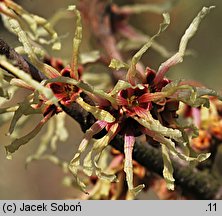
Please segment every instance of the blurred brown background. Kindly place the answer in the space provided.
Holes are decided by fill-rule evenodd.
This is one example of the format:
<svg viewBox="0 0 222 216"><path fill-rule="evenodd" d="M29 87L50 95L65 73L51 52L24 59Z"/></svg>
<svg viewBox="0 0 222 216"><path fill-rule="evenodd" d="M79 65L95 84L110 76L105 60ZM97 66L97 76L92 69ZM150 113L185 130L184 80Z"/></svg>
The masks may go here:
<svg viewBox="0 0 222 216"><path fill-rule="evenodd" d="M176 79L192 79L201 82L207 86L217 90L221 90L222 76L221 77L222 67L222 29L221 25L222 19L222 1L214 0L182 0L171 10L171 26L156 40L171 51L176 51L181 37L189 24L203 6L215 5L216 7L202 22L197 33L188 46L189 49L195 50L197 56L193 57L189 56L184 59L184 62L171 69L167 76ZM13 155L13 160L10 161L6 159L5 154L4 145L9 143L9 139L5 135L10 125L6 125L0 128L0 199L64 199L78 196L79 191L71 188L65 188L61 183L63 175L61 169L47 161L40 161L31 163L26 171L25 166L25 161L26 157L34 152L38 144L38 138L28 144ZM29 11L47 18L51 16L60 8L67 8L68 5L75 3L75 1L69 0L34 0L25 0L21 1L16 1ZM61 158L69 161L73 155L74 150L80 141L83 135L78 125L67 116L67 124L70 135L68 142L59 144L59 154ZM156 32L161 21L161 16L149 13L138 15L134 15L130 21L139 29L148 35L152 35ZM61 56L64 58L69 58L72 52L71 47L74 28L74 19L65 19L60 21L56 27L60 35L65 35L68 31L69 35L63 40L63 49L57 53L50 53L56 56ZM165 59L153 50L149 50L142 58L143 63L151 68L156 69ZM16 37L5 31L0 22L0 36L12 46L18 45ZM149 3L157 3L165 2L165 0L117 0L113 1L118 4ZM82 47L83 50L90 50L86 40L89 35L85 26L84 31L85 42ZM27 131L39 121L37 117L33 121L34 125L31 122L26 128Z"/></svg>

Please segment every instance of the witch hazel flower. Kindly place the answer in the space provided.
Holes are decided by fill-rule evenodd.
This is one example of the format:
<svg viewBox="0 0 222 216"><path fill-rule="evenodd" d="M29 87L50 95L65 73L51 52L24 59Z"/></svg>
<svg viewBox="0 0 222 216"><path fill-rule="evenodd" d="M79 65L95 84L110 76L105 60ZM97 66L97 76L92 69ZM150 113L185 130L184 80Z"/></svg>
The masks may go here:
<svg viewBox="0 0 222 216"><path fill-rule="evenodd" d="M82 30L80 12L72 5L68 9L74 12L77 18L75 36L73 40L73 53L70 65L63 68L57 68L41 62L37 56L33 41L45 43L44 36L41 32L42 28L51 35L53 48L58 49L60 45L57 35L46 21L28 13L10 0L0 1L0 9L4 16L5 22L11 31L18 35L20 41L31 62L44 76L44 80L40 83L36 81L24 72L15 67L2 57L0 60L0 64L9 70L16 77L13 81L15 85L27 88L35 93L28 99L25 108L30 108L32 112L43 106L42 112L44 117L35 130L19 142L12 144L7 148L9 152L13 152L39 132L43 124L55 114L62 111L61 106L70 106L73 102L77 103L88 112L92 113L96 120L94 124L87 130L77 152L74 156L70 163L69 168L74 175L76 181L82 190L86 192L86 187L84 183L78 176L78 171L83 170L89 177L95 172L98 177L110 181L117 181L117 177L112 173L107 172L103 170L99 163L105 149L117 134L124 136L124 151L125 155L124 168L129 191L134 197L145 185L139 185L134 188L133 179L133 170L132 153L136 137L145 134L148 140L160 143L163 155L164 166L163 175L166 180L168 188L174 190L173 168L170 158L170 154L178 157L186 161L204 161L210 154L201 154L196 157L190 157L188 145L189 141L183 129L179 127L176 121L178 107L181 102L193 107L205 106L209 106L209 102L205 95L213 95L217 96L216 92L211 90L169 80L165 78L166 72L174 65L182 61L188 41L195 33L201 21L204 17L213 7L203 8L188 28L181 40L178 52L161 65L157 72L149 68L144 72L137 69L137 64L143 54L151 46L153 41L160 33L166 29L169 24L169 14L163 14L164 21L160 26L158 33L151 38L134 56L130 64L113 59L109 67L116 69L124 68L128 70L126 77L126 81L120 79L113 89L108 93L93 87L82 81L81 76L81 69L78 63L78 56L82 35ZM88 104L81 96L82 92L86 93L95 103L95 105ZM82 155L88 147L90 148L82 163L80 161ZM21 29L22 23L31 28L25 29ZM101 138L97 139L93 139L98 133ZM27 17L30 19L23 19Z"/></svg>
<svg viewBox="0 0 222 216"><path fill-rule="evenodd" d="M210 108L209 109L205 107L194 108L186 105L180 108L180 115L189 120L189 121L193 121L194 125L199 129L199 132L194 139L191 140L191 146L194 151L199 152L204 152L211 151L215 147L215 143L219 143L222 138L221 127L222 129L222 124L220 112L221 101L216 97L210 97L209 100L210 104Z"/></svg>
<svg viewBox="0 0 222 216"><path fill-rule="evenodd" d="M61 62L57 65L55 61L52 65L47 64L40 61L35 51L35 47L32 38L28 32L24 31L21 26L21 22L26 21L19 18L20 12L24 10L9 0L1 2L1 9L3 8L4 19L11 31L15 33L18 37L23 46L23 48L32 64L42 73L43 81L39 82L34 79L28 74L16 67L3 56L0 59L0 65L16 77L9 82L13 85L30 90L33 92L18 108L15 112L12 122L11 128L14 128L17 121L23 114L28 115L36 113L42 113L44 117L38 125L28 134L14 141L8 146L6 146L7 154L9 155L17 150L21 146L25 144L33 138L41 129L46 122L54 115L62 111L61 105L65 106L69 106L71 103L76 102L86 110L92 113L96 118L111 122L115 119L111 114L106 111L90 105L88 104L81 98L80 93L84 90L89 93L92 88L83 82L81 79L83 68L78 64L79 54L79 48L82 37L82 30L80 13L74 6L70 6L67 10L75 12L77 18L75 35L73 41L73 53L71 61L71 64L61 69ZM44 28L52 33L52 30L49 23L44 23L48 25ZM30 14L26 14L31 18L36 18L36 16ZM37 22L36 24L41 24Z"/></svg>
<svg viewBox="0 0 222 216"><path fill-rule="evenodd" d="M213 95L218 96L215 91L186 84L180 81L175 82L165 78L165 74L170 68L178 63L182 62L188 42L195 34L201 21L205 16L213 7L208 8L204 7L193 21L186 31L181 40L179 47L179 51L160 66L157 72L147 67L146 72L137 71L137 64L142 56L152 44L152 42L160 33L166 29L170 22L168 14L163 14L164 21L160 26L158 33L151 38L134 56L130 64L125 63L115 59L111 61L110 67L114 69L127 69L126 81L119 80L111 92L107 93L103 93L100 91L95 91L99 97L103 98L102 103L98 102L97 106L108 112L116 119L109 122L105 120L97 120L86 133L81 143L77 152L70 163L69 167L81 189L86 192L86 186L82 180L78 177L78 172L81 168L87 175L91 176L94 172L101 178L111 181L117 180L113 174L105 172L99 167L98 162L101 157L102 152L113 138L118 134L124 136L124 150L125 156L124 169L129 190L134 196L145 186L143 185L133 186L133 173L132 152L136 137L143 134L147 135L148 140L152 140L159 143L162 151L164 166L163 175L166 181L168 189L173 190L174 188L173 168L170 157L170 154L188 162L192 161L196 161L200 162L208 158L211 154L200 154L195 157L189 157L189 140L184 132L184 129L179 127L176 120L179 103L184 103L194 107L204 106L209 107L209 101L206 95ZM90 143L93 143L82 164L80 163L81 155L86 150ZM102 138L98 139L93 139L93 137L102 131L106 134Z"/></svg>

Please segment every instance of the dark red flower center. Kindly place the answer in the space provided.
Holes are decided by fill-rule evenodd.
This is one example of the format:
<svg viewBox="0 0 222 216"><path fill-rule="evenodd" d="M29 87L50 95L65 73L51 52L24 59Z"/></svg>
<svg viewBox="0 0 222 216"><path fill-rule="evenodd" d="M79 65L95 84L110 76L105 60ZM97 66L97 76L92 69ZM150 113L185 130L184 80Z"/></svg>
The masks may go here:
<svg viewBox="0 0 222 216"><path fill-rule="evenodd" d="M140 109L140 108L144 110L150 110L151 108L151 101L147 100L144 100L144 95L145 95L149 94L149 90L147 85L144 85L143 88L138 88L132 89L134 88L129 88L125 90L120 91L117 96L117 102L119 106L122 106L122 109L130 115L132 115L131 116L136 114L135 109Z"/></svg>
<svg viewBox="0 0 222 216"><path fill-rule="evenodd" d="M54 82L56 83L53 83L49 84L49 86L52 90L55 95L60 101L62 103L65 105L67 105L71 102L75 100L75 99L79 94L81 91L79 88L74 85L65 83ZM70 77L71 70L68 66L61 71L61 75L66 77Z"/></svg>

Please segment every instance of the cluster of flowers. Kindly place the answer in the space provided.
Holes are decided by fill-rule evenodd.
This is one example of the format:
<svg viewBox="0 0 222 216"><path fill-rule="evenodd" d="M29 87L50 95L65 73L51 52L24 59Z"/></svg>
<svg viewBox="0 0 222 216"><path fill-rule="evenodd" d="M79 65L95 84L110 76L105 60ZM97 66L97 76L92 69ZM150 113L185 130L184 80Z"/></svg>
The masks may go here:
<svg viewBox="0 0 222 216"><path fill-rule="evenodd" d="M32 92L23 103L16 107L10 131L11 134L20 116L38 112L43 114L44 118L31 133L19 139L14 140L6 149L8 154L15 152L20 146L25 144L37 134L45 123L54 115L62 111L61 105L69 107L73 103L77 103L88 112L92 113L96 121L86 132L77 152L69 164L69 169L73 174L78 185L86 192L86 186L78 175L79 170L90 176L95 172L98 177L110 181L117 181L116 176L111 172L105 172L99 164L103 151L117 134L124 136L124 151L125 159L119 157L119 161L124 161L124 168L130 195L135 196L145 185L134 186L133 179L133 167L132 152L136 138L145 134L148 142L159 142L162 151L164 166L163 175L167 183L168 189L174 190L173 167L171 163L170 154L176 156L185 161L196 161L200 162L208 158L211 154L207 153L196 154L196 157L189 155L190 143L195 133L195 126L181 125L177 119L180 104L184 104L193 110L199 110L203 107L209 107L209 101L207 95L219 96L212 90L180 81L173 81L164 77L167 71L176 64L182 62L188 41L195 33L201 21L213 7L203 8L188 28L181 40L178 52L162 64L157 72L147 67L143 74L137 70L137 64L143 54L151 45L153 41L169 24L169 14L163 14L164 21L160 26L158 33L151 38L133 57L129 65L114 58L109 67L115 70L123 69L127 71L125 80L119 80L111 91L107 92L94 88L82 80L84 69L79 63L79 48L82 36L81 16L75 6L70 6L69 10L74 12L77 18L75 36L73 42L73 54L70 65L66 66L58 60L46 64L39 60L40 51L34 43L52 43L54 49L59 49L61 45L56 33L47 21L40 17L29 13L11 0L0 0L0 10L6 27L16 34L23 46L23 50L28 56L32 64L44 75L44 79L39 83L3 56L0 59L0 66L6 71L13 75L8 78L4 71L3 79L6 78L10 81L10 85L13 85L31 90ZM81 96L82 91L94 101L94 105L88 104ZM98 140L92 138L102 130L106 132L104 136ZM81 165L81 157L91 142L91 146ZM51 42L46 41L45 36L51 36ZM9 108L3 109L6 113Z"/></svg>

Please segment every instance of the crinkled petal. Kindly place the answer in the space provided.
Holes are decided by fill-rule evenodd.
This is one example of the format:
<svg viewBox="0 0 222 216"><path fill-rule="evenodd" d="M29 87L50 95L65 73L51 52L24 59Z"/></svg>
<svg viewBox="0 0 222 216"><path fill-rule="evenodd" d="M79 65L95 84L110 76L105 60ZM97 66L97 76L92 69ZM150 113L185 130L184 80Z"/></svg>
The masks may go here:
<svg viewBox="0 0 222 216"><path fill-rule="evenodd" d="M39 133L41 129L47 121L51 118L52 114L52 112L51 112L43 118L40 122L31 132L24 136L20 138L16 139L9 145L5 147L8 159L11 159L11 154L15 152L17 150L23 145L24 145L30 141L32 139Z"/></svg>
<svg viewBox="0 0 222 216"><path fill-rule="evenodd" d="M175 144L171 139L167 138L162 135L152 131L146 130L145 129L145 133L150 136L155 140L160 143L164 144L172 154L177 156L181 159L189 162L194 161L201 162L207 159L212 154L208 153L204 153L200 154L196 157L190 157L181 152L176 148Z"/></svg>
<svg viewBox="0 0 222 216"><path fill-rule="evenodd" d="M167 97L176 100L181 101L193 107L198 107L203 105L204 106L209 108L209 99L205 96L214 96L221 100L222 98L222 96L218 94L215 90L204 88L197 87L188 85L180 85L180 82L171 82L164 87L161 92L162 93Z"/></svg>
<svg viewBox="0 0 222 216"><path fill-rule="evenodd" d="M94 160L94 164L96 171L97 176L100 178L105 179L112 182L115 181L117 181L117 177L113 174L107 173L102 170L103 169L99 167L98 163L100 159L101 155L103 151L107 146L109 143L113 138L116 135L118 127L119 127L118 123L116 123L112 125L108 132L104 137L100 139L95 141L94 143L93 150L91 151L95 152Z"/></svg>
<svg viewBox="0 0 222 216"><path fill-rule="evenodd" d="M140 185L134 188L133 183L133 170L132 155L133 147L135 142L135 138L132 133L127 133L129 134L125 134L124 139L124 149L125 159L124 166L124 170L126 174L126 178L129 190L135 197L145 185Z"/></svg>
<svg viewBox="0 0 222 216"><path fill-rule="evenodd" d="M93 136L101 131L107 124L105 121L98 121L92 125L91 128L87 130L81 143L80 144L80 145L77 152L71 161L69 165L69 168L73 175L74 175L76 183L77 183L82 190L86 192L86 186L77 176L80 164L80 157L83 152L84 152ZM92 167L92 164L88 164L88 163L83 166L85 167ZM90 173L84 170L86 174L92 174L90 171ZM89 155L89 161L91 161L91 155ZM89 169L88 169L89 171L91 170Z"/></svg>
<svg viewBox="0 0 222 216"><path fill-rule="evenodd" d="M50 141L54 134L55 126L55 122L53 121L54 119L52 118L48 123L46 133L42 135L40 142L36 151L33 155L28 156L26 159L26 168L30 162L31 163L34 160L39 160L42 155L47 151Z"/></svg>
<svg viewBox="0 0 222 216"><path fill-rule="evenodd" d="M154 83L157 84L163 79L166 73L169 69L171 67L183 61L183 59L186 49L187 45L189 41L195 34L200 24L202 19L210 12L210 10L214 8L214 6L210 6L212 7L203 7L203 8L194 19L186 31L182 38L180 42L179 49L179 51L174 55L166 61L163 63L161 65L154 80Z"/></svg>
<svg viewBox="0 0 222 216"><path fill-rule="evenodd" d="M83 162L83 171L86 175L91 176L92 176L94 168L93 162L92 160L92 156L93 150L91 149L84 159Z"/></svg>
<svg viewBox="0 0 222 216"><path fill-rule="evenodd" d="M134 78L136 74L136 65L139 61L144 53L149 49L152 44L153 40L160 35L160 33L164 31L168 26L170 22L170 18L168 13L164 13L163 15L164 21L160 25L159 31L152 37L149 40L133 57L131 62L130 65L129 69L127 73L127 79L131 84L135 85Z"/></svg>
<svg viewBox="0 0 222 216"><path fill-rule="evenodd" d="M36 110L31 107L31 103L26 99L25 101L19 104L18 108L15 112L12 120L10 126L8 133L8 135L12 134L12 132L13 132L16 125L16 124L20 118L24 115L35 114L39 113L39 110Z"/></svg>
<svg viewBox="0 0 222 216"><path fill-rule="evenodd" d="M108 122L109 123L111 123L115 121L115 119L110 113L106 111L101 109L94 106L92 106L83 101L84 100L80 97L77 97L76 100L77 103L84 109L88 112L92 113L96 119Z"/></svg>
<svg viewBox="0 0 222 216"><path fill-rule="evenodd" d="M163 144L161 144L162 151L163 163L164 163L163 176L166 182L167 186L168 189L170 190L174 190L174 182L175 180L173 176L173 168L170 157L168 151L167 147Z"/></svg>
<svg viewBox="0 0 222 216"><path fill-rule="evenodd" d="M55 119L55 126L54 133L50 141L50 144L52 152L56 152L57 148L57 142L60 141L65 142L68 138L68 132L65 126L65 120L66 114L63 112L62 112L58 114L54 117Z"/></svg>
<svg viewBox="0 0 222 216"><path fill-rule="evenodd" d="M107 146L111 140L115 135L117 132L119 126L117 123L113 124L105 136L100 139L94 141L93 147L87 155L84 160L84 172L88 175L92 175L93 169L94 166L95 168L95 170L98 177L104 179L111 181L117 181L117 179L115 175L108 173L104 172L99 166L98 163L100 158L103 151ZM94 158L93 156L94 153Z"/></svg>
<svg viewBox="0 0 222 216"><path fill-rule="evenodd" d="M76 23L75 35L73 39L73 49L72 53L71 68L71 77L77 80L79 80L78 69L79 53L79 49L82 39L82 30L81 17L80 13L74 5L70 5L68 8L69 11L74 11L75 14L77 18Z"/></svg>
<svg viewBox="0 0 222 216"><path fill-rule="evenodd" d="M133 117L135 120L149 130L152 131L157 134L161 134L162 136L166 136L179 142L183 142L183 139L181 131L177 129L168 128L162 125L158 120L154 119L149 111L147 111L146 114L146 118L139 118L135 116L136 117Z"/></svg>
<svg viewBox="0 0 222 216"><path fill-rule="evenodd" d="M158 142L162 144L162 149L164 163L164 167L163 174L165 179L166 177L166 181L168 185L168 189L169 189L173 190L174 188L173 184L174 180L173 175L172 177L173 172L172 165L168 156L168 152L169 152L173 155L179 157L179 158L188 162L196 161L197 162L201 162L207 159L210 155L210 153L202 154L200 154L196 157L190 157L188 156L176 149L175 143L170 139L167 138L162 135L155 132L151 131L147 129L145 131L144 129L144 133L151 137ZM164 144L165 147L163 147Z"/></svg>
<svg viewBox="0 0 222 216"><path fill-rule="evenodd" d="M107 124L105 121L97 121L87 130L81 143L80 144L77 152L73 158L70 163L70 169L73 173L77 173L75 171L75 169L77 169L80 164L80 158L81 154L85 151L86 148L93 136L101 131Z"/></svg>

